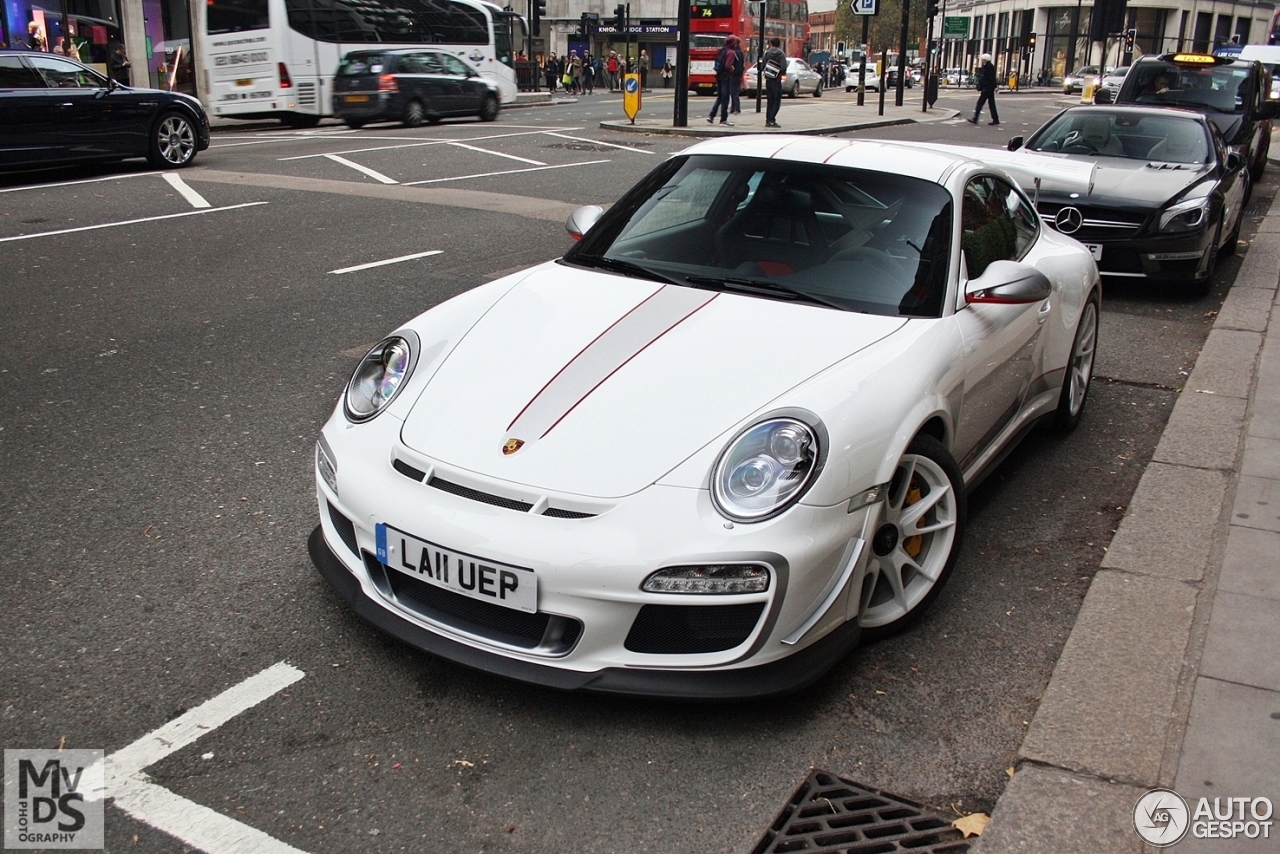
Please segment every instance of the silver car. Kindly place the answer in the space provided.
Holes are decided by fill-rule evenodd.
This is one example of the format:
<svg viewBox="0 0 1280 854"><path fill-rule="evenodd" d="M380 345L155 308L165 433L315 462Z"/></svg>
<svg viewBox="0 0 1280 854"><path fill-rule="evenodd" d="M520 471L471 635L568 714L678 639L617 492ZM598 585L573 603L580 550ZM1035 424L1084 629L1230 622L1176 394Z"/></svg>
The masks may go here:
<svg viewBox="0 0 1280 854"><path fill-rule="evenodd" d="M801 94L811 94L815 97L821 97L823 90L823 78L802 59L793 57L788 59L787 68L781 77L783 94L793 99ZM757 71L754 64L745 71L745 87L742 93L754 96L757 84Z"/></svg>
<svg viewBox="0 0 1280 854"><path fill-rule="evenodd" d="M1073 94L1083 90L1085 78L1090 76L1098 78L1113 71L1113 67L1105 66L1101 69L1097 66L1090 65L1079 68L1063 77L1062 90L1064 94Z"/></svg>

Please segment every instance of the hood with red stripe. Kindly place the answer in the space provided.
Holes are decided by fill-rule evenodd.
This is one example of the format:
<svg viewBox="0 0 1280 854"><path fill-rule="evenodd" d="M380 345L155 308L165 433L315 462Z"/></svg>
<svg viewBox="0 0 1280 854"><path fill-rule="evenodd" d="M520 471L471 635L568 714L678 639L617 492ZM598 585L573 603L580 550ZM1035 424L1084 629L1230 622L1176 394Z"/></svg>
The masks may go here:
<svg viewBox="0 0 1280 854"><path fill-rule="evenodd" d="M420 394L403 426L402 439L409 447L443 463L495 478L550 491L605 498L625 496L645 488L711 441L806 380L904 325L904 319L839 311L812 305L686 288L555 264L539 268L500 298L454 348Z"/></svg>

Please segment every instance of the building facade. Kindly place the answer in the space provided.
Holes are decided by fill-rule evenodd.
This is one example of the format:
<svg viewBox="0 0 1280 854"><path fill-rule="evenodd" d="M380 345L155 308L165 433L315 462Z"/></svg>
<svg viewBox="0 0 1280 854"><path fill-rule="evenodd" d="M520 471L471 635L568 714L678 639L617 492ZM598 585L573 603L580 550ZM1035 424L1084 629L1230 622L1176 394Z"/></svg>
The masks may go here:
<svg viewBox="0 0 1280 854"><path fill-rule="evenodd" d="M1275 7L1274 0L1183 0L1177 4L1146 0L1112 3L1110 22L1123 26L1099 28L1107 34L1104 39L1090 39L1091 19L1105 4L1064 3L1059 0L1029 4L1026 0L978 0L945 4L934 22L937 63L944 68L973 69L982 53L992 53L1003 78L1016 71L1023 80L1052 81L1084 65L1125 65L1139 55L1179 50L1206 51L1233 42L1267 44ZM1136 31L1132 51L1126 52L1126 30Z"/></svg>
<svg viewBox="0 0 1280 854"><path fill-rule="evenodd" d="M653 75L649 82L650 87L662 85L657 73L669 59L674 67L677 63L678 25L679 3L675 0L645 0L630 3L631 14L628 32L621 32L613 25L616 0L548 0L546 16L541 20L541 34L531 38L531 45L524 48L530 57L540 62L553 51L559 57L574 49L581 55L588 52L594 56L607 57L611 51L616 51L619 57L624 57L629 39L631 58L638 58L642 49L649 58ZM580 33L583 13L598 15L598 22L590 24L585 37ZM528 1L517 0L513 5L515 11L530 20Z"/></svg>

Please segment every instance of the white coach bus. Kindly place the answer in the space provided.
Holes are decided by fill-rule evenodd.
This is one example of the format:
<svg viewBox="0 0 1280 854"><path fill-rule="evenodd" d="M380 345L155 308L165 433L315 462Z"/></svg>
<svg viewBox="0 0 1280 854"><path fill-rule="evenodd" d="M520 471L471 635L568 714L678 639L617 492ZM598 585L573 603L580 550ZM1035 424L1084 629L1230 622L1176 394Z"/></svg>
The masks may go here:
<svg viewBox="0 0 1280 854"><path fill-rule="evenodd" d="M523 43L526 33L524 19L485 0L208 0L193 5L198 11L196 26L203 98L210 116L244 119L277 118L295 127L312 127L332 112L333 76L343 55L352 50L376 46L386 48L430 46L457 54L498 86L503 104L516 100L517 88L513 46Z"/></svg>

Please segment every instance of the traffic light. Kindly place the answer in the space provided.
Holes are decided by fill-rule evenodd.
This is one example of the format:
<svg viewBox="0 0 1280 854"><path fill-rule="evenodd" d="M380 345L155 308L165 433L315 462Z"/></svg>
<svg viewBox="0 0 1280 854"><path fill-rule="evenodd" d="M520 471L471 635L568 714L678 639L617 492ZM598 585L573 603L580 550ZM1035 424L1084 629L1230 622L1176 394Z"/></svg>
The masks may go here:
<svg viewBox="0 0 1280 854"><path fill-rule="evenodd" d="M938 15L940 10L938 0L927 0L927 11L926 18L932 18Z"/></svg>
<svg viewBox="0 0 1280 854"><path fill-rule="evenodd" d="M578 31L578 36L582 39L587 39L589 35L587 13L581 13Z"/></svg>
<svg viewBox="0 0 1280 854"><path fill-rule="evenodd" d="M1037 36L1036 33L1033 32L1028 35L1027 42L1028 53L1033 55L1036 47Z"/></svg>
<svg viewBox="0 0 1280 854"><path fill-rule="evenodd" d="M1124 39L1124 53L1132 53L1135 47L1137 32L1136 28L1131 28L1126 30Z"/></svg>
<svg viewBox="0 0 1280 854"><path fill-rule="evenodd" d="M626 5L620 4L615 7L614 14L614 26L618 33L624 33L626 26Z"/></svg>
<svg viewBox="0 0 1280 854"><path fill-rule="evenodd" d="M547 10L546 5L546 0L531 0L531 31L534 36L540 36L540 23Z"/></svg>

